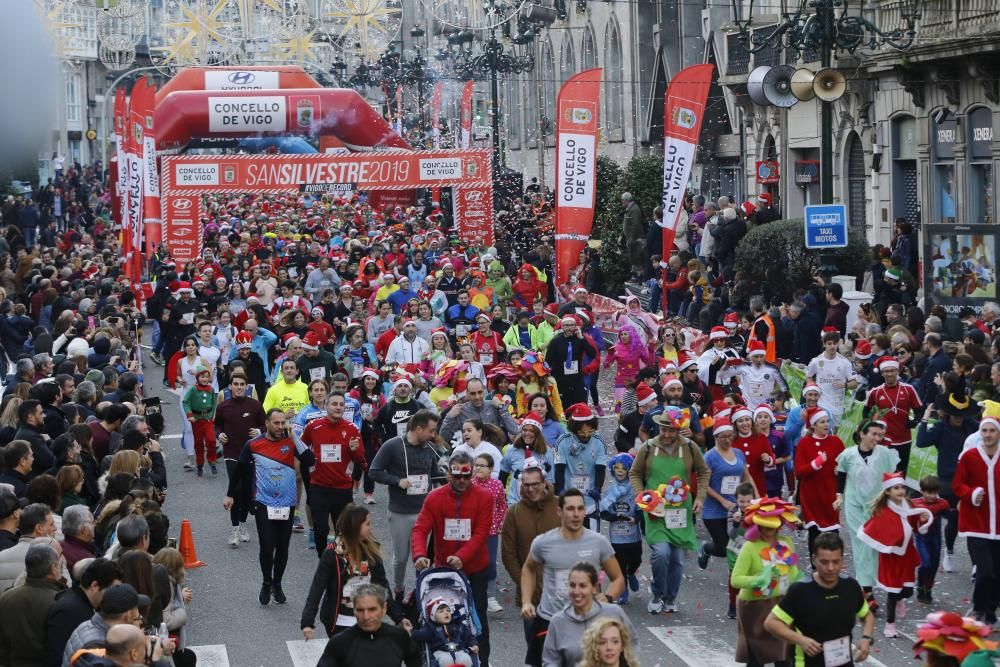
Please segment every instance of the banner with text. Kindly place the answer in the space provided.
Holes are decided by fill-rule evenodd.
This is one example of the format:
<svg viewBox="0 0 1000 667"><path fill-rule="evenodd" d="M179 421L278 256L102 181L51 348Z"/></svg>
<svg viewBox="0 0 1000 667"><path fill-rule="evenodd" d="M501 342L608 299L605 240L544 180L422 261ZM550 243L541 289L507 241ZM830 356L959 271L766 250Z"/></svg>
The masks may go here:
<svg viewBox="0 0 1000 667"><path fill-rule="evenodd" d="M473 110L472 100L474 85L474 81L469 80L465 83L461 100L460 111L460 148L467 149L471 147L472 139L472 108Z"/></svg>
<svg viewBox="0 0 1000 667"><path fill-rule="evenodd" d="M589 240L592 229L596 191L596 153L599 124L598 115L602 69L596 68L578 73L566 81L561 88L557 100L558 122L556 132L557 155L556 160L556 223L555 246L556 255L555 282L559 286L568 280L571 269L579 263L579 254Z"/></svg>
<svg viewBox="0 0 1000 667"><path fill-rule="evenodd" d="M663 258L669 256L674 239L697 149L706 103L714 72L714 66L710 64L701 64L682 69L670 82L665 103L664 122L664 150L662 246ZM668 301L663 299L665 315ZM666 284L666 272L664 272L664 284Z"/></svg>
<svg viewBox="0 0 1000 667"><path fill-rule="evenodd" d="M124 229L124 224L127 217L127 206L126 187L127 167L125 157L125 122L128 110L126 93L124 88L118 88L115 95L114 108L115 156L117 163L116 178L113 186L116 197L117 206L113 208L117 230Z"/></svg>
<svg viewBox="0 0 1000 667"><path fill-rule="evenodd" d="M454 189L452 195L454 220L460 237L466 245L477 247L491 247L494 243L493 220L493 195L491 186L476 186L478 187L460 188Z"/></svg>
<svg viewBox="0 0 1000 667"><path fill-rule="evenodd" d="M133 104L138 104L138 111L143 118L144 130L142 153L143 171L143 220L142 231L145 243L143 248L137 247L137 252L145 252L147 257L151 257L156 247L160 245L162 238L160 202L160 185L154 124L155 89L145 77L140 80L147 84L136 102L136 93L133 93Z"/></svg>
<svg viewBox="0 0 1000 667"><path fill-rule="evenodd" d="M123 248L125 273L136 285L141 279L141 261L138 257L141 251L144 195L143 190L143 154L145 117L141 107L146 104L146 78L138 79L132 90L125 125L125 144L127 208L127 218L125 224L127 231Z"/></svg>

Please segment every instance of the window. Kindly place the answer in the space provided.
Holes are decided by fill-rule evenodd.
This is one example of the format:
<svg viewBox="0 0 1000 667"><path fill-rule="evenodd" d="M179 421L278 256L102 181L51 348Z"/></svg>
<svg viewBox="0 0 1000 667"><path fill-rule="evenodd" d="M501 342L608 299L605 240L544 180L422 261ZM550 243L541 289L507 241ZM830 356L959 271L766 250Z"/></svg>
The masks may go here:
<svg viewBox="0 0 1000 667"><path fill-rule="evenodd" d="M502 108L508 110L506 126L508 130L508 145L511 150L518 150L521 146L521 105L516 102L518 98L517 92L519 84L518 80L512 77L507 80L506 91L507 99Z"/></svg>
<svg viewBox="0 0 1000 667"><path fill-rule="evenodd" d="M608 141L624 141L624 99L622 45L618 24L612 17L609 21L605 37L605 52L606 64L604 74L605 78L603 98L605 102L604 117L604 127Z"/></svg>
<svg viewBox="0 0 1000 667"><path fill-rule="evenodd" d="M916 120L911 116L898 116L892 120L891 148L892 152L892 209L894 218L905 217L911 224L918 225L920 221L920 205L917 188L918 176L916 154Z"/></svg>
<svg viewBox="0 0 1000 667"><path fill-rule="evenodd" d="M583 34L581 51L582 65L581 69L585 70L594 68L598 66L598 60L596 50L596 40L592 26L588 23L584 30Z"/></svg>
<svg viewBox="0 0 1000 667"><path fill-rule="evenodd" d="M562 40L560 58L560 81L563 83L576 73L574 52L572 39L567 31Z"/></svg>
<svg viewBox="0 0 1000 667"><path fill-rule="evenodd" d="M542 44L541 53L541 66L542 113L543 117L541 126L546 146L555 146L554 122L555 124L557 87L559 83L556 73L555 59L551 42L547 40Z"/></svg>
<svg viewBox="0 0 1000 667"><path fill-rule="evenodd" d="M932 205L934 223L951 224L956 223L956 194L954 148L957 138L957 120L950 112L939 112L931 115L932 179Z"/></svg>
<svg viewBox="0 0 1000 667"><path fill-rule="evenodd" d="M992 224L994 220L994 185L995 179L992 160L993 138L993 121L991 109L984 107L979 107L967 113L967 152L969 159L969 222L973 224Z"/></svg>
<svg viewBox="0 0 1000 667"><path fill-rule="evenodd" d="M66 76L65 98L66 106L66 119L67 123L80 123L82 115L82 104L81 100L82 90L82 76L78 73L71 73Z"/></svg>

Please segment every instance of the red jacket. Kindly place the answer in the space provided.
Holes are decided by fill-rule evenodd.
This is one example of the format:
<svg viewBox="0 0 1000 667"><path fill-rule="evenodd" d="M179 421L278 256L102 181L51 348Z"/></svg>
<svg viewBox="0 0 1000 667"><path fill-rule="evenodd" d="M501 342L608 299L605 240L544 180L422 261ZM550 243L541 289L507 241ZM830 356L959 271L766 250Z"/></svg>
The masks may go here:
<svg viewBox="0 0 1000 667"><path fill-rule="evenodd" d="M687 290L690 286L687 279L688 269L684 267L677 272L675 280L671 282L667 282L663 290L668 293L673 290Z"/></svg>
<svg viewBox="0 0 1000 667"><path fill-rule="evenodd" d="M460 495L449 484L431 491L427 496L411 533L411 552L414 560L427 556L427 538L432 532L434 541L434 564L439 567L447 566L447 557L454 555L461 559L464 572L469 575L485 570L488 566L488 554L487 545L492 517L493 499L491 494L483 488L473 484ZM445 539L446 527L450 530L468 528L469 539L464 540Z"/></svg>
<svg viewBox="0 0 1000 667"><path fill-rule="evenodd" d="M367 468L360 432L352 423L342 419L335 423L326 416L309 422L302 433L301 441L311 448L316 459L315 467L310 476L310 483L320 487L342 490L351 490L353 486L352 472L355 464L363 469ZM352 451L349 446L351 438L357 438L359 443L358 449Z"/></svg>
<svg viewBox="0 0 1000 667"><path fill-rule="evenodd" d="M959 458L952 484L952 489L959 501L959 518L958 527L960 536L969 536L1000 541L1000 454L990 463L982 444L974 448L963 451ZM982 497L979 506L973 505L973 495L977 489L982 489Z"/></svg>

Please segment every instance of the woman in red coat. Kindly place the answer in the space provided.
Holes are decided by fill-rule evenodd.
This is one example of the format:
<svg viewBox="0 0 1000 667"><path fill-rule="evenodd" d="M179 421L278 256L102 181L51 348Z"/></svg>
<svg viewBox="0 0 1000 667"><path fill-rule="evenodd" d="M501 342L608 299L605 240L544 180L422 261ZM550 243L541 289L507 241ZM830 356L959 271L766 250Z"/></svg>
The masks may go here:
<svg viewBox="0 0 1000 667"><path fill-rule="evenodd" d="M882 491L873 503L872 517L859 529L857 534L860 540L878 552L878 565L876 585L888 593L886 608L886 622L883 633L887 637L897 637L895 618L905 613L905 599L911 596L915 582L917 569L920 565L920 557L913 536L914 529L925 535L933 520L933 515L926 508L915 508L908 501L904 475L898 471L883 474Z"/></svg>
<svg viewBox="0 0 1000 667"><path fill-rule="evenodd" d="M844 449L843 442L835 435L830 434L830 415L821 407L806 409L805 424L808 433L800 439L796 446L794 466L803 522L808 531L809 552L812 553L812 544L819 532L839 531L839 513L832 508L836 497L836 458Z"/></svg>

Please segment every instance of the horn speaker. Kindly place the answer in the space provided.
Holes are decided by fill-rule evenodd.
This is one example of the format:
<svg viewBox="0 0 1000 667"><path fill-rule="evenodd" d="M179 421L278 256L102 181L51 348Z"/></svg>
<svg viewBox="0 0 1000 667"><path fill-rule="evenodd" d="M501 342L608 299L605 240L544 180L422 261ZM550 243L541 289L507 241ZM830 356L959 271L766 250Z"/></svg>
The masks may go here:
<svg viewBox="0 0 1000 667"><path fill-rule="evenodd" d="M844 76L840 71L830 68L825 68L816 73L813 83L813 89L817 98L825 102L832 102L842 97L846 91L846 80Z"/></svg>

